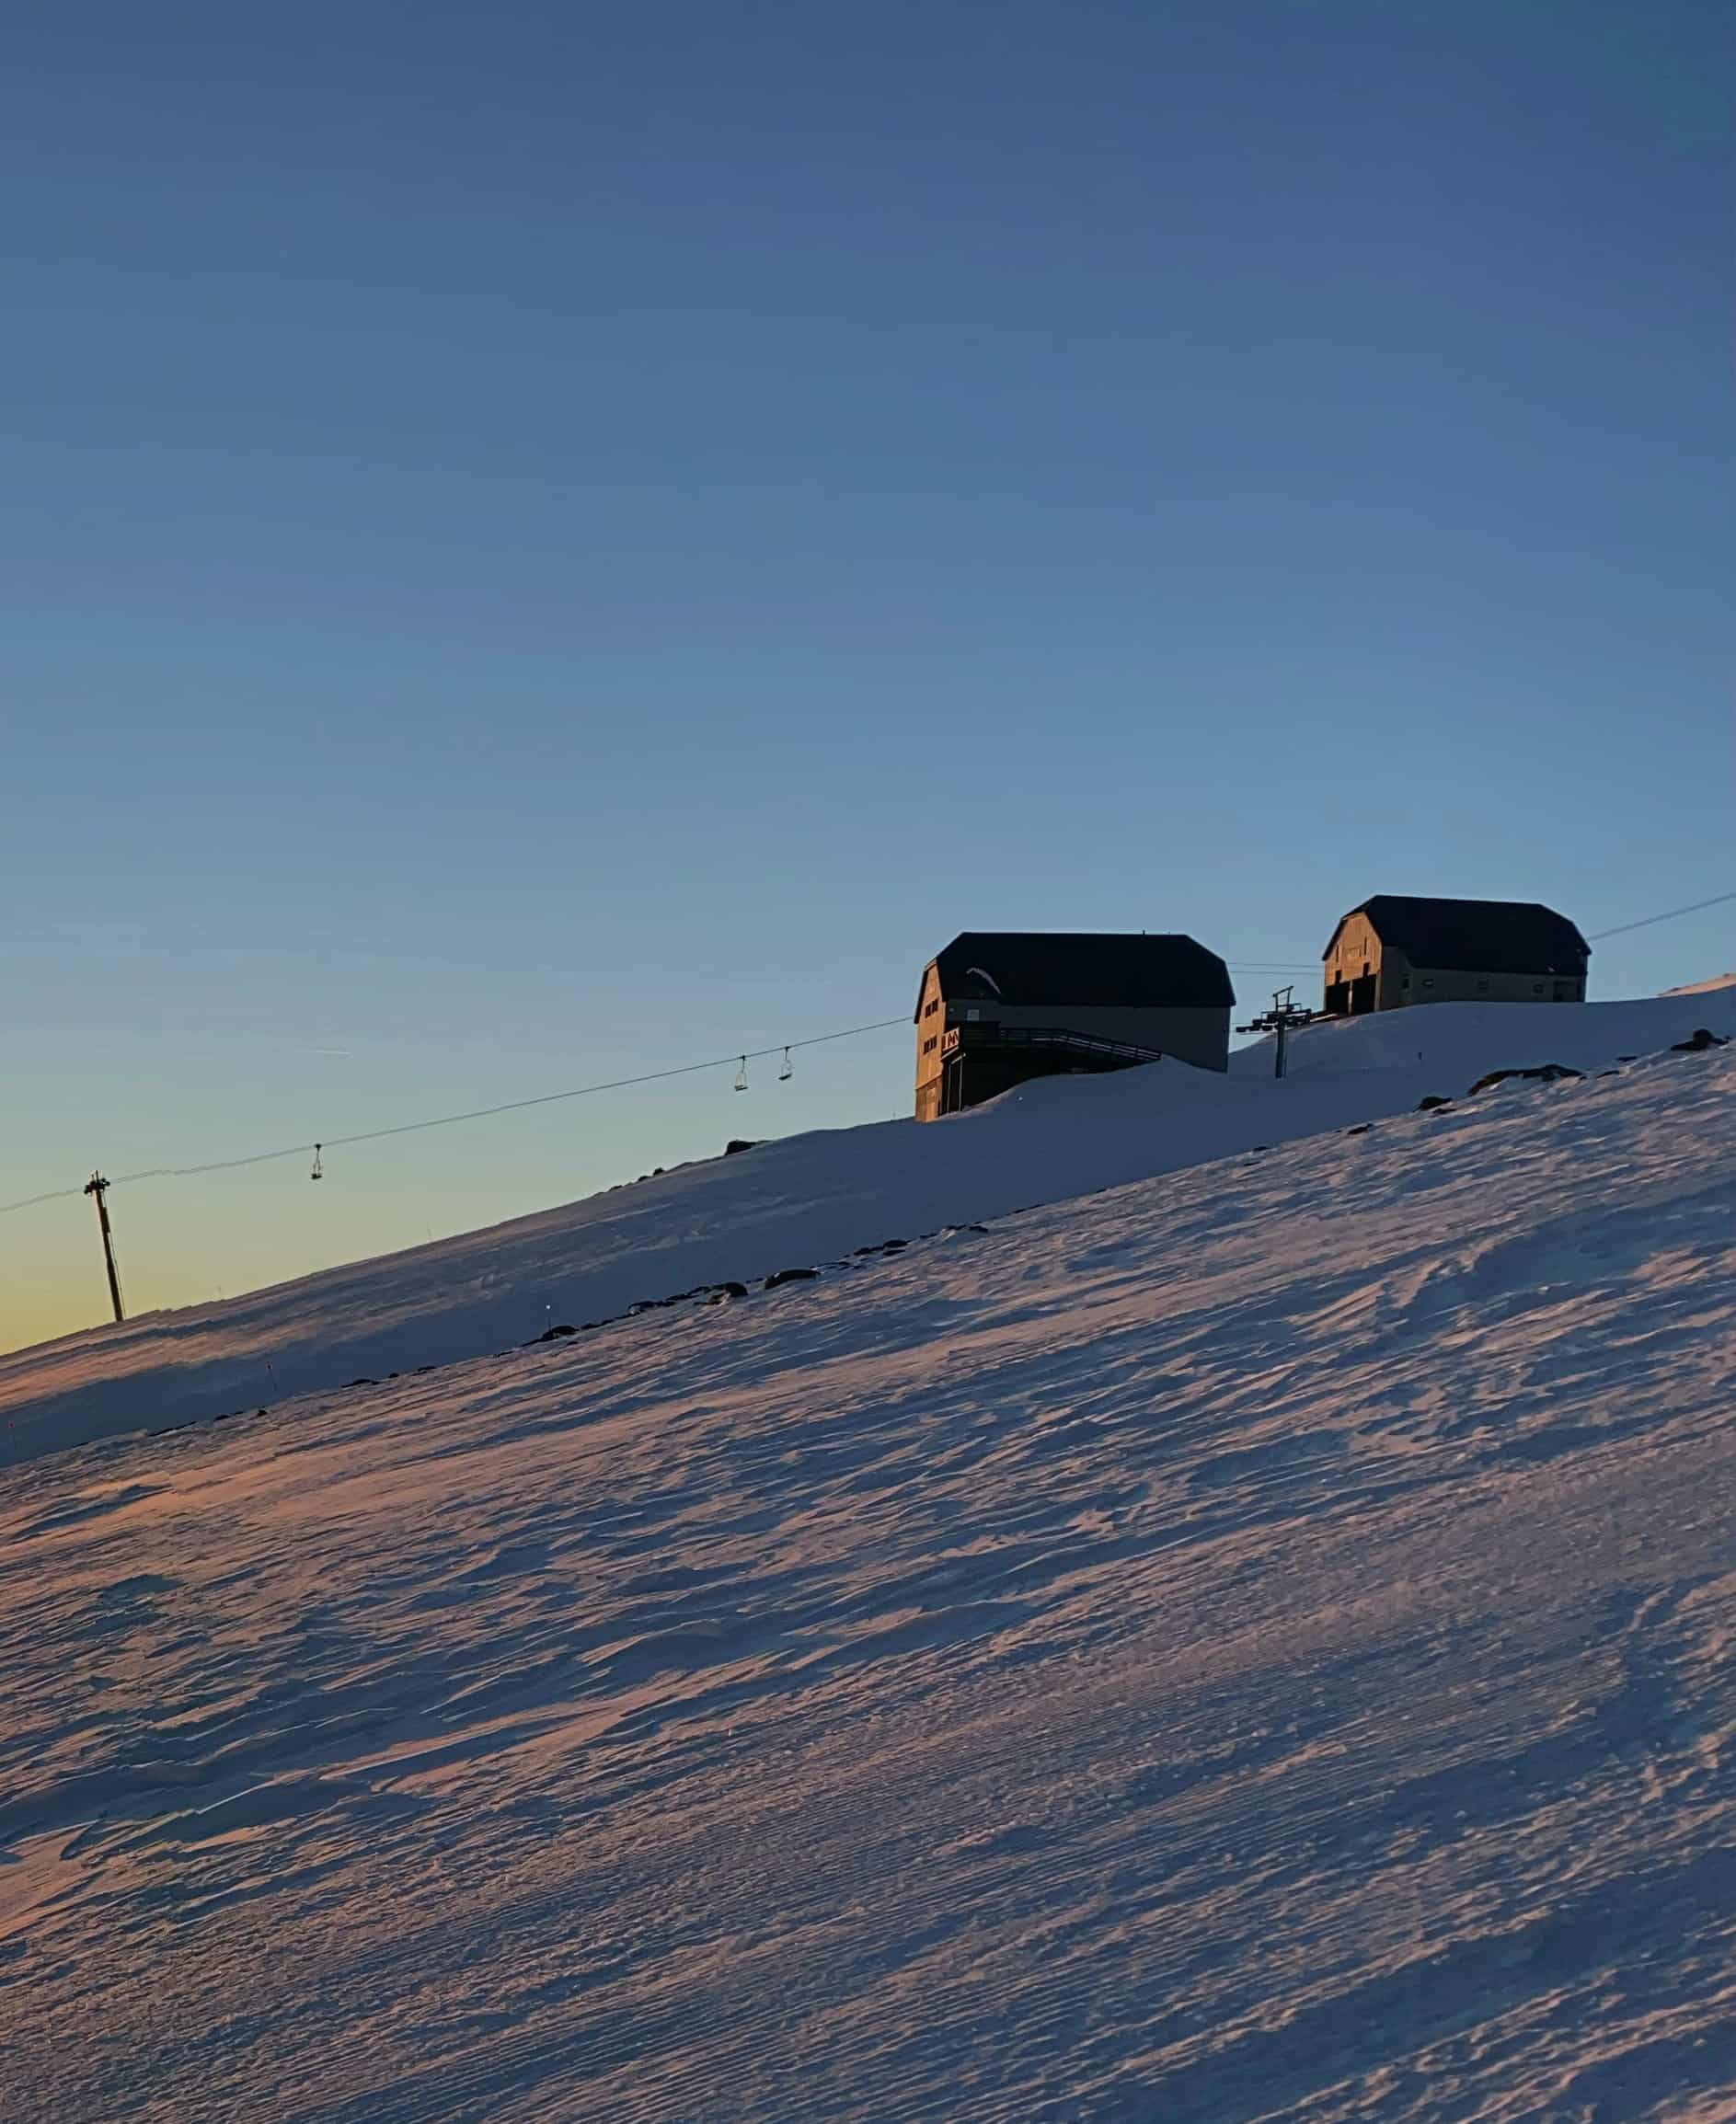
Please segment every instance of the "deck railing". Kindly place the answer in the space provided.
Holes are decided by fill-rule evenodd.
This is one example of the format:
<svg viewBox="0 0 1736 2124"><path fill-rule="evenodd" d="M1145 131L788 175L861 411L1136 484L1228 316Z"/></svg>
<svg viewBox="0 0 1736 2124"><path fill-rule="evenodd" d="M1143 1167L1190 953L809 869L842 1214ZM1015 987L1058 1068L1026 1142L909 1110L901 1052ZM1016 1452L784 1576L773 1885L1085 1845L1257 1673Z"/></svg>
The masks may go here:
<svg viewBox="0 0 1736 2124"><path fill-rule="evenodd" d="M990 1023L950 1028L944 1037L943 1053L948 1055L960 1051L1006 1048L1044 1049L1134 1064L1162 1060L1162 1051L1129 1042L1115 1040L1063 1028L1022 1028Z"/></svg>

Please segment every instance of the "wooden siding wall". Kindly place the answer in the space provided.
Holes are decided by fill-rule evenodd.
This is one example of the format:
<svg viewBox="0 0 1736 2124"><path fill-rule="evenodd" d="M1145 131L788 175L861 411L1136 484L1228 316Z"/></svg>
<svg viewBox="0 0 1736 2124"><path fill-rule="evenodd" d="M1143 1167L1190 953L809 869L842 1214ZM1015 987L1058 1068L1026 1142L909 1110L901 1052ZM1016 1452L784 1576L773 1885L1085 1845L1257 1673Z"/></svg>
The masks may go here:
<svg viewBox="0 0 1736 2124"><path fill-rule="evenodd" d="M1328 988L1339 979L1350 983L1363 976L1365 969L1377 978L1377 1001L1376 1007L1388 1007L1387 999L1378 987L1381 971L1381 947L1366 916L1359 913L1346 919L1323 966L1324 984Z"/></svg>
<svg viewBox="0 0 1736 2124"><path fill-rule="evenodd" d="M937 1119L943 1059L942 1046L947 1013L940 998L937 970L932 963L925 972L915 1028L915 1117L919 1121Z"/></svg>

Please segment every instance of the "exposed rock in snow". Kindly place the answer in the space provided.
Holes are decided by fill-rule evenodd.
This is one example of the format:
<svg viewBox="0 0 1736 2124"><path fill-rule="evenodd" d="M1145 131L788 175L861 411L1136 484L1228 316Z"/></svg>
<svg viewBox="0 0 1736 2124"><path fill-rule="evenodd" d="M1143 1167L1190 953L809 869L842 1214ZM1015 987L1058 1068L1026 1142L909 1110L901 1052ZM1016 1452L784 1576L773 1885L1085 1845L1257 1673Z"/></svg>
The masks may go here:
<svg viewBox="0 0 1736 2124"><path fill-rule="evenodd" d="M1558 1063L1552 1062L1531 1068L1500 1068L1485 1073L1469 1088L1470 1096L1476 1096L1506 1082L1529 1080L1549 1083L1582 1076L1585 1073Z"/></svg>

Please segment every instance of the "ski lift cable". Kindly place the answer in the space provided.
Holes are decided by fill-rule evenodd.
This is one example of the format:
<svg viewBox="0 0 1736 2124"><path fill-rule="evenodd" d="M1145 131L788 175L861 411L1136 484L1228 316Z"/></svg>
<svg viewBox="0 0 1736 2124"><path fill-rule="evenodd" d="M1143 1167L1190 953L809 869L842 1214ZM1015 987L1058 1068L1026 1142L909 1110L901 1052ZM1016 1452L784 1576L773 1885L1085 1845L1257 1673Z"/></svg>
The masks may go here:
<svg viewBox="0 0 1736 2124"><path fill-rule="evenodd" d="M324 1148L340 1148L419 1132L602 1093L727 1067L731 1060L741 1064L781 1051L775 1046L740 1053L466 1111L324 1140ZM187 1177L305 1154L306 1145L294 1145L280 1151L177 1168L155 1168L117 1177L112 1186L151 1178ZM793 1047L815 1046L884 1029L907 1022L901 1016L789 1043Z"/></svg>
<svg viewBox="0 0 1736 2124"><path fill-rule="evenodd" d="M324 1141L323 1148L345 1147L451 1126L581 1097L698 1073L779 1053L784 1042L769 1047L566 1090ZM155 1179L196 1177L218 1171L236 1170L307 1154L310 1145L300 1143L274 1150L178 1167L149 1168L116 1177L110 1185L122 1186ZM1736 890L1730 890L1592 934L1586 941L1594 943L1735 901ZM788 1043L789 1050L817 1046L907 1024L903 1015ZM0 1205L0 1216L83 1195L82 1187L52 1189ZM1232 971L1313 971L1313 962L1232 962Z"/></svg>
<svg viewBox="0 0 1736 2124"><path fill-rule="evenodd" d="M816 1047L908 1024L902 1014L895 1017L720 1057L455 1113L321 1140L319 1151L341 1148L420 1132L594 1095L700 1073L804 1048ZM304 1142L236 1157L212 1160L181 1166L147 1168L116 1176L109 1185L120 1186L151 1180L197 1177L215 1172L236 1170L305 1155L313 1146ZM1 1215L82 1194L81 1188L50 1191L0 1206Z"/></svg>
<svg viewBox="0 0 1736 2124"><path fill-rule="evenodd" d="M1587 943L1596 943L1736 901L1736 890L1723 891L1706 899L1618 924L1586 936ZM1313 971L1320 961L1305 962L1229 962L1230 970L1242 972Z"/></svg>
<svg viewBox="0 0 1736 2124"><path fill-rule="evenodd" d="M1587 942L1596 942L1736 901L1736 890L1729 890L1702 901L1592 934Z"/></svg>

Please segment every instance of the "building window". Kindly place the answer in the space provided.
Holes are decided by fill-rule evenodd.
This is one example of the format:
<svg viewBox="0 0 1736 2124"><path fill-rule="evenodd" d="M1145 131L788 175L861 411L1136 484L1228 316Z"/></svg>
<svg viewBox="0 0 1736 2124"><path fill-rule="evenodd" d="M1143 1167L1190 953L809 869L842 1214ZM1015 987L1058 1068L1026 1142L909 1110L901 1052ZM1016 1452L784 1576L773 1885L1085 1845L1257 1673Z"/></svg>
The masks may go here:
<svg viewBox="0 0 1736 2124"><path fill-rule="evenodd" d="M1539 996L1543 995L1545 983L1535 982L1533 985L1533 991L1534 994Z"/></svg>
<svg viewBox="0 0 1736 2124"><path fill-rule="evenodd" d="M1433 988L1434 982L1433 977L1424 977L1421 985L1426 989Z"/></svg>
<svg viewBox="0 0 1736 2124"><path fill-rule="evenodd" d="M1485 994L1489 992L1490 982L1489 977L1479 977L1476 982L1477 993Z"/></svg>
<svg viewBox="0 0 1736 2124"><path fill-rule="evenodd" d="M939 1006L939 998L937 996L930 999L926 1005L923 1014L925 1017L933 1016Z"/></svg>

